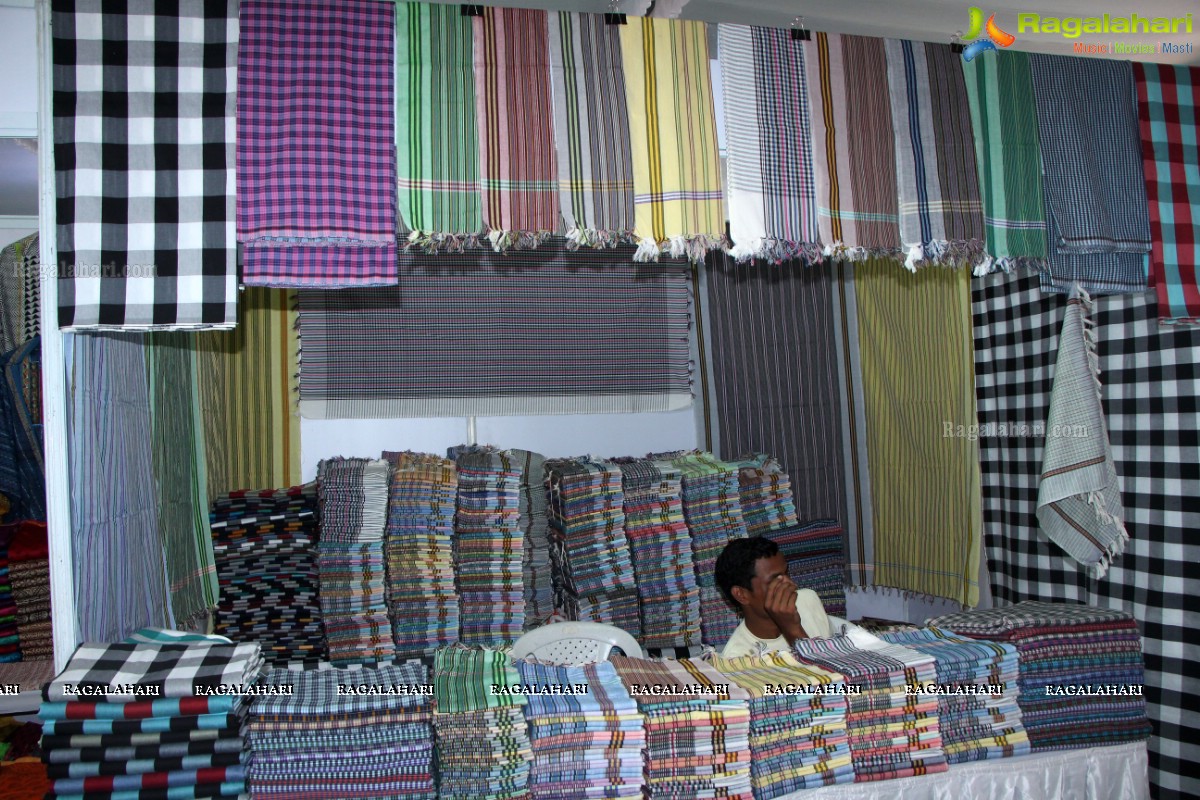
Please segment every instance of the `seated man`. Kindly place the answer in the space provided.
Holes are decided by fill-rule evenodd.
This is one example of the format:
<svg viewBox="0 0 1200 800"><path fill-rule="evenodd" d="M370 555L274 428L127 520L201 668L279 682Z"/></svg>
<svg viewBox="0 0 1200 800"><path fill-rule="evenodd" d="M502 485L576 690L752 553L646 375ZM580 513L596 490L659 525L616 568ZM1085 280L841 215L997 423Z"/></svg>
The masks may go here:
<svg viewBox="0 0 1200 800"><path fill-rule="evenodd" d="M775 542L763 536L731 540L719 556L715 565L715 582L729 601L740 609L743 619L720 654L724 657L736 657L778 650L789 650L796 639L831 636L831 626L819 597L811 589L798 589L788 575L786 560Z"/></svg>

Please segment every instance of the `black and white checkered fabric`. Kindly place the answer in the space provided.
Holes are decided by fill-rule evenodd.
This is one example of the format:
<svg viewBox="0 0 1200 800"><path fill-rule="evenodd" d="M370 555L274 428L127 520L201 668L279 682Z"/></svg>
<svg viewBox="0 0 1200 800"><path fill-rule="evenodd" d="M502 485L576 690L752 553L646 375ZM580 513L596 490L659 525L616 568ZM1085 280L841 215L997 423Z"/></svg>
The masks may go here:
<svg viewBox="0 0 1200 800"><path fill-rule="evenodd" d="M66 328L188 329L233 327L236 321L236 249L234 231L234 126L238 24L238 0L197 3L138 1L113 5L97 0L53 0L53 104L57 199L60 325Z"/></svg>
<svg viewBox="0 0 1200 800"><path fill-rule="evenodd" d="M1156 730L1150 744L1151 781L1158 796L1200 795L1200 780L1186 764L1200 761L1200 718L1184 712L1200 698L1200 677L1195 668L1200 609L1185 598L1200 594L1200 542L1193 533L1200 528L1200 386L1200 328L1158 327L1154 292L1096 298L1093 316L1097 326L1103 405L1131 539L1106 576L1098 581L1069 559L1039 531L1035 513L1043 443L1039 427L1045 423L1051 393L1057 345L1065 307L1063 297L1041 294L1037 273L1026 271L976 279L973 286L978 413L983 435L980 440L986 544L994 600L1001 604L1031 599L1073 601L1122 609L1133 615L1143 633L1147 710Z"/></svg>
<svg viewBox="0 0 1200 800"><path fill-rule="evenodd" d="M242 686L254 683L258 679L263 661L259 644L225 644L205 642L192 642L184 644L115 643L86 643L79 646L61 673L44 688L44 696L50 703L81 699L73 687L108 687L121 690L98 699L113 702L191 697L196 695L196 687ZM124 689L131 686L154 687L157 691L152 695L133 693Z"/></svg>

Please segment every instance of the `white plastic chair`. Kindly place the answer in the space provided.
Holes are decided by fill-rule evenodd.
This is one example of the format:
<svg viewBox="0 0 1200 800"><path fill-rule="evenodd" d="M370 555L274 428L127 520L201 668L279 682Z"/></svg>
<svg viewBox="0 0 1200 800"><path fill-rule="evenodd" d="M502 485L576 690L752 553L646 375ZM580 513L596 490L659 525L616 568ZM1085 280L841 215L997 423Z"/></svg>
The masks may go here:
<svg viewBox="0 0 1200 800"><path fill-rule="evenodd" d="M639 658L643 656L642 650L634 638L622 629L606 624L581 621L569 621L548 624L525 633L513 644L512 653L513 658L525 658L531 656L547 662L574 666L606 660L614 647L619 647L628 657Z"/></svg>

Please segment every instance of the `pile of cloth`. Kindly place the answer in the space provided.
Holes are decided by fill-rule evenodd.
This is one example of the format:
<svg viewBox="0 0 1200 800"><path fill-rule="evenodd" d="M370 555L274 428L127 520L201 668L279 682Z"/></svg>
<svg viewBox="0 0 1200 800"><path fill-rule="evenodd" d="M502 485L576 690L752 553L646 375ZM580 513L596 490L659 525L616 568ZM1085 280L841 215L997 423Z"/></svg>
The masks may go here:
<svg viewBox="0 0 1200 800"><path fill-rule="evenodd" d="M453 462L440 456L408 452L386 453L382 456L392 464L385 546L387 581L387 601L397 655L401 657L429 655L437 648L457 641L459 630L459 605L454 583L453 550L454 520L458 480Z"/></svg>
<svg viewBox="0 0 1200 800"><path fill-rule="evenodd" d="M648 660L612 655L609 660L643 716L646 735L645 765L646 795L650 800L684 800L688 798L722 798L726 800L752 800L749 694L706 662L695 660Z"/></svg>
<svg viewBox="0 0 1200 800"><path fill-rule="evenodd" d="M460 640L465 644L495 647L509 645L524 631L525 599L523 584L524 534L521 528L520 507L521 470L520 459L510 452L488 447L455 447L449 455L456 463L459 484L455 524L454 564L460 603Z"/></svg>
<svg viewBox="0 0 1200 800"><path fill-rule="evenodd" d="M432 696L427 667L417 662L368 668L292 671L278 668L267 673L249 710L247 736L253 756L248 772L250 796L275 800L300 800L313 797L433 799L436 795L433 771Z"/></svg>
<svg viewBox="0 0 1200 800"><path fill-rule="evenodd" d="M766 800L798 790L855 781L847 728L847 690L844 676L814 666L802 665L787 651L761 655L726 659L716 656L711 663L718 671L749 694L751 769L752 786L756 800Z"/></svg>
<svg viewBox="0 0 1200 800"><path fill-rule="evenodd" d="M552 459L545 462L549 504L549 534L557 608L569 619L589 621L613 625L639 638L641 634L637 582L625 529L624 498L621 469L614 463L588 457L570 459Z"/></svg>
<svg viewBox="0 0 1200 800"><path fill-rule="evenodd" d="M14 619L21 660L26 661L50 660L53 655L53 641L51 621L49 562L46 523L36 521L24 521L0 526L0 562L3 561L4 543L7 539L8 581L11 592L11 607L15 609ZM0 620L4 618L3 578L0 578ZM0 633L0 662L4 661L5 644L1 644L8 636ZM5 624L0 621L0 631Z"/></svg>
<svg viewBox="0 0 1200 800"><path fill-rule="evenodd" d="M529 782L530 796L536 800L558 800L565 797L594 797L612 800L642 800L644 781L642 754L646 741L642 717L612 664L606 661L582 666L560 666L519 660L516 664L523 687L529 691L525 714L533 756Z"/></svg>
<svg viewBox="0 0 1200 800"><path fill-rule="evenodd" d="M790 478L777 459L763 453L756 453L743 457L734 462L738 468L739 494L742 513L747 531L751 536L764 534L770 531L797 526L797 518Z"/></svg>
<svg viewBox="0 0 1200 800"><path fill-rule="evenodd" d="M519 689L520 677L507 650L454 646L436 651L434 675L435 705L434 725L440 778L438 797L442 800L523 800L529 797L529 781L532 752L523 711L527 696Z"/></svg>
<svg viewBox="0 0 1200 800"><path fill-rule="evenodd" d="M1020 755L1030 752L1029 738L1021 721L1021 713L1017 702L1019 669L1016 648L1009 644L968 638L934 628L913 631L885 633L880 638L934 657L936 662L939 725L948 764Z"/></svg>
<svg viewBox="0 0 1200 800"><path fill-rule="evenodd" d="M682 496L685 519L691 535L696 579L700 588L702 635L703 643L716 647L723 647L739 624L738 615L721 594L715 583L714 568L717 557L730 540L745 537L747 533L740 506L738 472L737 466L721 461L710 453L696 451L649 456L654 460L669 460L682 472Z"/></svg>
<svg viewBox="0 0 1200 800"><path fill-rule="evenodd" d="M836 520L822 519L770 531L764 535L777 543L788 562L789 575L799 587L812 589L819 596L827 613L841 617L846 617L844 531Z"/></svg>
<svg viewBox="0 0 1200 800"><path fill-rule="evenodd" d="M1015 646L1019 656L1019 700L1021 718L1033 750L1096 746L1144 739L1151 734L1143 690L1144 671L1140 634L1134 618L1124 611L1067 603L1027 601L1012 606L956 613L929 620L928 625L970 637Z"/></svg>
<svg viewBox="0 0 1200 800"><path fill-rule="evenodd" d="M258 642L268 662L319 661L328 657L319 599L320 586L317 559L320 525L316 483L275 490L231 492L215 500L209 516L220 595L214 613L214 632L234 640Z"/></svg>
<svg viewBox="0 0 1200 800"><path fill-rule="evenodd" d="M513 449L511 452L521 469L519 511L520 527L524 534L522 569L525 604L524 631L544 625L554 612L552 573L548 534L547 501L544 471L545 456L527 450Z"/></svg>
<svg viewBox="0 0 1200 800"><path fill-rule="evenodd" d="M617 460L623 478L625 529L637 583L641 620L641 644L647 648L689 647L701 644L701 626L700 592L696 580L690 536L683 514L681 471L670 462L641 459Z"/></svg>
<svg viewBox="0 0 1200 800"><path fill-rule="evenodd" d="M18 629L16 620L17 610L11 589L9 574L9 548L15 525L0 526L0 663L16 662L22 660L18 636Z"/></svg>
<svg viewBox="0 0 1200 800"><path fill-rule="evenodd" d="M392 659L396 652L386 599L383 537L386 524L390 465L382 460L332 458L324 460L317 466L322 526L319 556L320 603L331 662L340 664L367 663Z"/></svg>
<svg viewBox="0 0 1200 800"><path fill-rule="evenodd" d="M861 782L944 772L948 767L942 745L936 694L910 692L910 684L935 685L937 676L934 658L902 646L889 643L859 629L852 629L842 636L798 640L794 647L796 656L802 663L818 666L843 676L852 690L848 697L847 728L856 782Z"/></svg>
<svg viewBox="0 0 1200 800"><path fill-rule="evenodd" d="M62 672L43 689L44 701L38 714L43 722L43 753L56 800L150 797L235 797L246 794L243 728L249 699L245 692L259 677L263 662L260 646L199 640L164 644L144 642L85 643L76 650Z"/></svg>

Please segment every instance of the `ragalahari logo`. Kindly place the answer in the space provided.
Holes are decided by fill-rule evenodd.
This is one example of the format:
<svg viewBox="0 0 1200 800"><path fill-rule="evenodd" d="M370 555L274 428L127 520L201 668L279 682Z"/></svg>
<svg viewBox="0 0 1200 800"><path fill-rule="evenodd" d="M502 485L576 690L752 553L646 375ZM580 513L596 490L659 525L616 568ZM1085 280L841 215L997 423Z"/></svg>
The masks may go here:
<svg viewBox="0 0 1200 800"><path fill-rule="evenodd" d="M997 51L997 46L1007 48L1015 42L1016 37L1004 31L997 25L994 13L988 17L985 24L983 12L977 7L969 7L969 24L967 33L960 36L963 42L972 42L964 48L962 55L964 60L969 62L978 55L989 50ZM987 38L981 39L977 38L986 31Z"/></svg>

